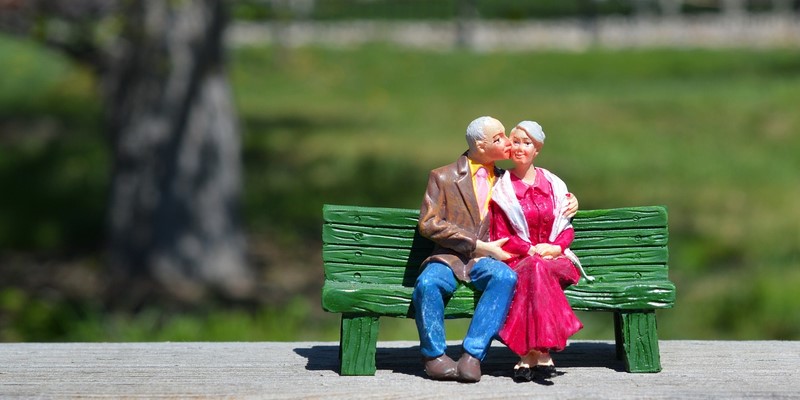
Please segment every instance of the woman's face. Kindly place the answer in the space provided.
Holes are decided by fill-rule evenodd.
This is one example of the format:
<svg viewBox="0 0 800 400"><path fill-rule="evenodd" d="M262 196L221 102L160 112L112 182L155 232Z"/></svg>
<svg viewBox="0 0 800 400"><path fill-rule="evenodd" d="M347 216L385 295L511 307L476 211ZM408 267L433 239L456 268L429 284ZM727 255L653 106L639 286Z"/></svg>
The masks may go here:
<svg viewBox="0 0 800 400"><path fill-rule="evenodd" d="M532 164L539 151L535 143L522 129L514 128L510 134L511 146L511 159L514 164L518 166L523 166Z"/></svg>

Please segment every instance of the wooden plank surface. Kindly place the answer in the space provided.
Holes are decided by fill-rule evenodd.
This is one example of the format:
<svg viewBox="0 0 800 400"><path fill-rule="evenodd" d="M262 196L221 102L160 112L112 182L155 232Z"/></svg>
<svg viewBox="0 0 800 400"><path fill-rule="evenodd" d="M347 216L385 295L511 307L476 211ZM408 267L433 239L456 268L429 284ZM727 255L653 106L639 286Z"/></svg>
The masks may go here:
<svg viewBox="0 0 800 400"><path fill-rule="evenodd" d="M640 281L642 282L610 283L588 283L584 282L571 286L564 291L573 308L583 310L626 310L671 308L675 301L675 285L668 281ZM394 285L348 282L325 281L322 291L322 306L326 311L338 313L359 313L400 317L408 315L410 307L413 287ZM446 305L445 312L460 315L471 315L475 304L475 294L463 286L458 288Z"/></svg>
<svg viewBox="0 0 800 400"><path fill-rule="evenodd" d="M378 283L413 287L418 274L418 269L413 267L404 268L391 266L359 265L329 262L325 264L325 278L329 280L344 282ZM598 282L628 282L657 280L668 281L668 270L665 264L645 264L641 265L612 266L598 267L585 267L587 274L596 278Z"/></svg>
<svg viewBox="0 0 800 400"><path fill-rule="evenodd" d="M413 209L386 208L376 207L368 207L323 204L323 221L326 222L370 226L401 227L416 226L419 216L419 209Z"/></svg>
<svg viewBox="0 0 800 400"><path fill-rule="evenodd" d="M0 398L63 398L86 397L115 398L228 398L271 399L314 398L337 399L414 398L500 399L505 398L584 398L607 399L633 398L666 399L799 398L800 387L800 341L660 341L662 372L653 374L632 374L621 372L623 365L615 356L613 341L591 342L571 342L564 352L555 354L556 365L564 374L553 379L551 385L513 382L510 376L516 357L500 344L492 348L483 364L484 377L476 384L432 381L424 377L420 363L417 342L378 342L376 376L347 377L338 375L338 342L255 343L24 343L0 344ZM448 352L455 358L459 353L458 343L452 342Z"/></svg>
<svg viewBox="0 0 800 400"><path fill-rule="evenodd" d="M417 267L431 253L429 248L400 248L366 247L332 244L323 244L323 262L327 262L392 266L412 266ZM649 247L611 248L585 249L575 249L574 252L585 266L618 265L645 264L666 264L668 257L668 250L666 246L653 246Z"/></svg>
<svg viewBox="0 0 800 400"><path fill-rule="evenodd" d="M420 236L414 227L401 228L393 227L376 227L352 225L330 224L323 224L322 231L323 242L327 244L334 244L353 245L365 247L410 247L414 245L426 247L433 247L430 241ZM570 247L574 250L579 249L618 247L662 246L667 244L667 226L632 229L586 230L577 230L575 238Z"/></svg>
<svg viewBox="0 0 800 400"><path fill-rule="evenodd" d="M667 212L665 206L641 206L639 207L631 207L610 209L584 210L579 211L573 219L573 224L576 230L632 228L657 227L667 226Z"/></svg>
<svg viewBox="0 0 800 400"><path fill-rule="evenodd" d="M667 212L665 206L640 206L611 209L580 210L573 219L573 223L578 230L589 229L602 229L660 227L667 225ZM411 209L368 207L340 205L323 205L323 220L327 223L349 224L366 226L405 227L416 225L419 215L419 210Z"/></svg>

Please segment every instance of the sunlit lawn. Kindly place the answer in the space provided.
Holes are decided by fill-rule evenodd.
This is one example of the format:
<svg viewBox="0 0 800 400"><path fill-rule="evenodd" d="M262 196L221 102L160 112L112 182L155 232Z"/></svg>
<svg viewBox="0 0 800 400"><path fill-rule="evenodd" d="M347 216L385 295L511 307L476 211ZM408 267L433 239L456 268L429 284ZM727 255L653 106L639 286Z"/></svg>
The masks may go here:
<svg viewBox="0 0 800 400"><path fill-rule="evenodd" d="M356 49L295 49L280 53L269 48L244 48L232 52L230 71L242 122L246 173L245 204L248 228L256 241L279 243L288 258L302 253L304 274L322 274L318 259L321 204L336 203L418 208L429 169L451 162L465 149L463 131L470 119L487 114L499 118L508 128L521 119L537 119L549 135L538 163L563 177L585 209L664 203L670 210L670 275L679 287L676 308L658 312L660 338L800 339L800 295L790 288L800 285L800 210L794 203L800 196L800 112L800 58L795 51L717 51L667 50L571 53L476 54L461 52L428 52L370 46ZM0 57L0 67L22 64L0 78L0 175L6 188L33 159L43 163L41 177L24 195L71 194L75 184L91 195L81 213L102 222L102 195L109 165L98 130L84 115L96 117L99 112L88 85L75 85L75 79L86 75L62 60L57 68L31 69L23 66L36 62ZM78 246L71 234L79 223L56 213L42 223L36 208L10 212L29 200L5 196L0 208L0 248L60 249ZM253 316L241 331L257 332L260 340L337 339L336 316L319 314L317 299L295 300L291 317L282 317L279 309ZM21 134L9 128L47 117L57 122L54 139L7 139ZM577 338L610 337L611 317L580 314L587 327ZM385 321L381 339L416 339L410 322ZM85 336L70 336L70 340L106 340L101 316L84 325ZM160 320L150 315L114 321L113 326L144 325ZM84 103L49 116L51 104L75 98ZM80 236L90 243L102 237L99 221ZM253 336L220 330L213 338L255 340ZM454 323L449 336L456 339L463 333L464 322ZM282 265L266 262L272 276L283 274ZM293 322L278 332L268 328L287 318ZM27 79L39 85L13 86L10 79ZM19 50L2 40L0 55ZM314 326L296 315L298 309L313 316ZM81 163L75 153L89 153L91 162ZM211 317L184 325L213 324ZM62 59L35 51L35 58ZM23 102L14 93L24 93Z"/></svg>

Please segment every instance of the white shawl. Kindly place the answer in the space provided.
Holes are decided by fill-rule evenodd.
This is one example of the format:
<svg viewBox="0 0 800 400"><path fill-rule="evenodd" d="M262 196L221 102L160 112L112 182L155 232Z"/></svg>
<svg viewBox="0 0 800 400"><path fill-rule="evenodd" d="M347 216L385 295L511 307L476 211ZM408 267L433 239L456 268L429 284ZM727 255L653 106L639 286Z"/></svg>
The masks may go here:
<svg viewBox="0 0 800 400"><path fill-rule="evenodd" d="M521 206L517 198L510 178L511 172L507 171L500 179L492 190L491 198L505 213L516 235L527 243L531 243L529 229ZM554 220L549 239L552 243L565 229L572 228L570 219L564 216L563 213L569 203L566 196L568 192L566 184L559 178L544 168L537 168L551 184L554 204L553 210L554 214ZM595 279L587 275L577 257L570 249L563 249L563 254L577 266L582 276L590 282Z"/></svg>

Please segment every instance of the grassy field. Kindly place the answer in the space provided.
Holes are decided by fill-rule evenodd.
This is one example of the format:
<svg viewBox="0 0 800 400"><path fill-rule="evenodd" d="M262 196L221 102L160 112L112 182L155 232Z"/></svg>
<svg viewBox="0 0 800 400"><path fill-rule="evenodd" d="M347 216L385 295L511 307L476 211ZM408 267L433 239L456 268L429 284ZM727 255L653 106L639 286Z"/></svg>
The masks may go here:
<svg viewBox="0 0 800 400"><path fill-rule="evenodd" d="M463 128L479 115L494 115L509 126L525 118L539 121L549 136L537 164L560 174L587 209L664 203L670 211L670 275L678 287L677 306L659 313L660 338L800 339L800 295L792 289L800 284L800 208L794 205L800 194L800 112L800 56L791 50L675 50L508 53L424 52L377 46L353 49L299 49L281 53L269 48L244 48L232 52L230 70L243 130L245 171L245 209L254 257L280 298L259 312L218 310L206 315L172 315L156 309L133 315L109 315L83 307L64 307L56 300L41 300L12 285L0 283L0 340L335 340L338 319L319 310L321 204L332 203L418 208L429 169L451 162L464 150ZM109 161L99 129L100 105L93 91L92 75L61 58L27 44L0 39L0 165L0 263L18 259L61 260L65 269L77 263L103 268L99 254ZM611 338L611 315L581 315L586 327L577 338ZM389 320L381 339L415 339L413 323ZM453 322L449 335L459 338L465 323ZM34 336L38 328L54 330L51 336ZM33 267L13 276L36 274Z"/></svg>

